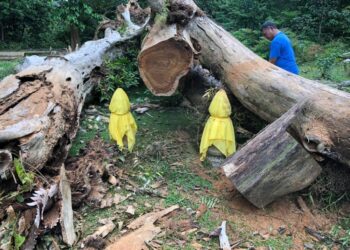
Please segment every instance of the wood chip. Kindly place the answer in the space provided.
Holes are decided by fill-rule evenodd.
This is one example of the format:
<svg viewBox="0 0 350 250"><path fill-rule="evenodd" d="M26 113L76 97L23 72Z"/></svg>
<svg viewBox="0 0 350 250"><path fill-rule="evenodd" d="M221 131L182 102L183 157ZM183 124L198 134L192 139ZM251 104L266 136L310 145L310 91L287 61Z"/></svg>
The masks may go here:
<svg viewBox="0 0 350 250"><path fill-rule="evenodd" d="M113 185L116 186L119 182L119 180L115 177L112 175L110 175L108 179L108 182Z"/></svg>
<svg viewBox="0 0 350 250"><path fill-rule="evenodd" d="M73 216L71 193L70 184L66 176L65 169L64 165L61 166L60 175L60 182L59 189L62 200L61 215L61 220L60 218L62 231L63 241L68 245L72 246L76 240L76 236L73 221L74 221Z"/></svg>
<svg viewBox="0 0 350 250"><path fill-rule="evenodd" d="M150 241L158 234L161 232L160 227L156 227L154 224L158 219L173 211L179 208L177 205L168 208L164 210L157 212L152 212L144 215L133 221L128 227L129 228L137 229L136 230L122 237L115 242L107 246L106 250L126 250L124 249L132 250L136 250L147 249Z"/></svg>
<svg viewBox="0 0 350 250"><path fill-rule="evenodd" d="M131 205L130 204L127 208L126 213L131 214L129 215L134 215L135 213L135 208Z"/></svg>
<svg viewBox="0 0 350 250"><path fill-rule="evenodd" d="M202 203L201 203L196 212L196 219L200 218L207 210L207 208L206 204Z"/></svg>
<svg viewBox="0 0 350 250"><path fill-rule="evenodd" d="M220 248L224 250L231 250L231 247L229 242L228 237L226 233L226 221L223 221L221 225L221 231L219 237L220 244Z"/></svg>
<svg viewBox="0 0 350 250"><path fill-rule="evenodd" d="M196 250L200 250L204 247L202 245L196 242L195 242L190 245Z"/></svg>

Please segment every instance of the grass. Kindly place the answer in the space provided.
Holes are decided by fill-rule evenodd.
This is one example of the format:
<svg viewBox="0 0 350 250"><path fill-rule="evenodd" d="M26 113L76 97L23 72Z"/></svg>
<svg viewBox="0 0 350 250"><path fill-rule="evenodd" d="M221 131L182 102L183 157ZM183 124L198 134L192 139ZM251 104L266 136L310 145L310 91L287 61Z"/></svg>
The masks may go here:
<svg viewBox="0 0 350 250"><path fill-rule="evenodd" d="M14 60L8 61L0 60L0 81L5 77L10 74L16 73L15 72L15 67L18 63L18 60Z"/></svg>
<svg viewBox="0 0 350 250"><path fill-rule="evenodd" d="M318 80L322 80L321 76L321 72L319 68L316 67L314 62L308 62L310 63L305 63L301 65L300 66L300 75L306 78L311 79ZM346 80L350 80L350 77L345 70L344 66L340 63L335 63L330 70L330 79L328 80L338 83Z"/></svg>
<svg viewBox="0 0 350 250"><path fill-rule="evenodd" d="M198 163L198 129L200 125L195 114L191 111L177 106L178 100L174 102L164 99L160 99L151 95L143 88L127 91L131 101L141 103L167 103L167 107L151 110L144 114L133 114L135 118L139 128L133 153L123 154L123 162L120 167L129 178L140 187L145 186L149 187L153 184L159 182L163 183L162 189L166 191L165 198L154 197L144 193L135 193L128 199L120 204L104 209L95 209L91 207L84 208L81 220L84 227L84 236L94 232L99 225L99 219L117 215L117 221L123 221L125 225L142 214L154 211L155 207L168 207L175 204L179 205L181 209L174 215L170 216L172 221L193 219L199 226L199 230L188 235L185 243L181 246L176 243L182 240L176 233L166 230L166 234L158 239L163 242L162 249L195 249L192 243L196 242L202 245L204 249L215 249L219 246L218 239L203 240L198 232L208 233L220 226L222 220L227 220L229 237L231 242L242 240L256 247L270 247L270 249L293 249L293 240L291 236L283 235L276 235L264 240L260 235L253 235L253 231L244 222L231 217L232 210L225 206L225 200L217 197L221 197L214 188L213 181L221 179L220 174L211 167L208 162ZM82 116L81 127L71 151L71 155L78 155L88 142L97 136L109 141L108 134L108 124L89 115ZM202 202L208 205L208 209L199 219L195 219L193 214ZM126 215L125 210L128 205L135 206L135 216ZM96 107L101 115L108 116L108 111L106 107ZM125 194L130 192L125 189L126 183L122 183L118 192ZM121 233L116 228L109 237L115 237ZM344 246L346 243L346 234L343 234Z"/></svg>
<svg viewBox="0 0 350 250"><path fill-rule="evenodd" d="M193 218L188 214L188 210L196 211L201 202L207 204L215 203L219 206L224 206L221 200L210 202L216 199L212 194L214 190L212 181L220 178L219 173L213 170L207 161L197 166L198 158L198 147L200 122L195 114L190 110L177 106L181 101L181 96L177 95L170 97L154 97L146 88L139 88L128 91L131 102L136 103L159 103L163 108L149 111L142 115L134 114L139 129L137 134L134 152L119 156L124 164L119 168L123 168L128 177L140 186L151 184L161 181L165 183L167 193L164 199L140 193L134 193L129 199L118 205L103 209L96 209L85 205L81 212L81 220L82 236L86 236L94 232L99 225L98 220L116 215L118 216L118 221L124 221L124 224L143 214L153 211L156 205L167 207L174 204L180 204L181 210L174 220L180 218L184 219ZM251 230L239 221L234 221L227 219L230 240L242 239L251 243L256 247L262 246L274 249L293 249L293 242L291 236L278 235L265 240L258 236L254 236ZM70 156L78 156L86 146L88 142L98 136L109 142L108 127L107 121L96 119L98 115L89 115L84 113L81 120L81 125L70 151ZM221 210L216 207L210 208L197 221L200 226L200 231L210 232L221 224L222 220L227 218L232 211L223 209ZM188 241L181 249L194 249L190 242L197 241L207 249L215 249L219 246L217 238L207 241L196 238L197 234L193 233L188 236ZM343 223L334 227L334 235L340 239L345 247L350 243L349 224ZM182 240L173 235L166 235L161 239L164 243L163 249L179 249L178 246L174 247L174 240ZM0 77L7 74L4 69L11 73L16 63L12 62L0 62ZM302 67L303 74L308 74L313 78L317 78L319 74L313 65L306 65ZM124 213L126 205L133 205L136 209L134 217ZM108 109L104 106L96 108L99 114L108 117ZM339 81L343 78L341 68L331 70ZM211 178L204 178L197 174L195 167L200 168L201 172L207 174ZM120 192L129 192L124 189L125 183L122 183ZM120 232L116 228L110 237L117 235ZM113 188L110 192L116 192ZM145 205L147 202L151 207Z"/></svg>
<svg viewBox="0 0 350 250"><path fill-rule="evenodd" d="M69 152L70 157L71 156L78 156L80 151L85 148L89 141L91 141L94 137L98 135L106 141L109 141L108 124L102 120L96 120L97 117L90 116L86 115L83 114L82 119L81 117L80 127L74 140L74 142Z"/></svg>

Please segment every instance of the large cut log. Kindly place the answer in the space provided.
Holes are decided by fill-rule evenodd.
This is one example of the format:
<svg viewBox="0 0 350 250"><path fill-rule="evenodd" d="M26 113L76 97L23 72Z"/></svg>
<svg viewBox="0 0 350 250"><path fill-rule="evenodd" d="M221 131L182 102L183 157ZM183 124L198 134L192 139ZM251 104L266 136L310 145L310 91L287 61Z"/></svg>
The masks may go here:
<svg viewBox="0 0 350 250"><path fill-rule="evenodd" d="M189 0L183 1L170 0L169 17L173 9L179 9L183 10L186 22L177 21L179 29L186 30L199 53L199 61L206 68L210 69L226 84L245 107L270 123L278 118L290 109L293 105L306 99L310 100L309 105L305 106L291 125L297 138L309 152L320 154L350 166L350 94L335 89L290 73L264 60L252 52L226 31L196 9L197 12L186 16L193 7L193 2ZM147 78L152 86L163 84L155 78ZM167 83L167 89L171 89L171 85L176 86L177 82ZM159 71L169 72L169 67L163 67ZM159 75L165 74L158 71ZM154 94L163 95L159 92Z"/></svg>
<svg viewBox="0 0 350 250"><path fill-rule="evenodd" d="M109 28L105 30L105 37L99 40L86 42L79 50L63 57L48 57L44 59L36 60L34 64L29 64L18 73L7 77L0 82L0 149L5 148L18 157L20 154L26 166L35 169L39 169L46 165L59 166L64 162L73 139L79 126L79 118L86 95L90 92L95 83L92 79L94 71L99 69L105 57L111 56L116 44L134 37L142 32L148 21L147 17L143 26L129 25L125 33L121 35L116 31ZM129 11L130 5L126 6L121 14L125 19L127 24L131 24Z"/></svg>
<svg viewBox="0 0 350 250"><path fill-rule="evenodd" d="M146 36L143 42L141 51L138 58L140 75L151 92L156 95L169 96L175 92L182 77L187 74L193 64L193 48L189 37L186 31L178 32L176 24L165 26L155 25L147 37Z"/></svg>
<svg viewBox="0 0 350 250"><path fill-rule="evenodd" d="M239 192L252 203L256 206L260 208L264 207L273 201L282 196L289 193L301 190L311 184L321 172L321 168L309 153L305 151L301 145L285 131L298 113L302 110L301 105L295 105L294 107L262 131L235 154L226 160L223 164L223 168L226 175L233 183Z"/></svg>

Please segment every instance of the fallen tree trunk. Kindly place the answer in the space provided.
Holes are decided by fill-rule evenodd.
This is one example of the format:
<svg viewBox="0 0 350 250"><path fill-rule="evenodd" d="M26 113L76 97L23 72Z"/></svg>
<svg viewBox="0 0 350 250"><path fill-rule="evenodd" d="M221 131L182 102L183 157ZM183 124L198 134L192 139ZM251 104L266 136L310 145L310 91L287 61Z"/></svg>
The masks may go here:
<svg viewBox="0 0 350 250"><path fill-rule="evenodd" d="M257 207L262 208L283 195L300 190L310 185L321 172L321 168L311 155L305 151L301 145L292 137L286 131L287 128L301 110L301 105L296 105L281 117L268 126L236 153L225 161L222 165L226 176L232 181L239 192L252 203Z"/></svg>
<svg viewBox="0 0 350 250"><path fill-rule="evenodd" d="M172 0L170 4L168 17L174 12L181 17L175 20L178 25L179 31L184 30L189 34L192 43L196 49L192 56L199 51L199 61L205 67L212 70L229 88L245 107L267 121L271 122L278 118L290 109L293 105L306 99L310 100L300 113L291 126L297 138L309 152L320 154L350 166L350 108L350 94L332 88L290 73L262 59L247 48L226 31L200 12L197 8L193 7L194 3L190 1ZM156 78L147 78L147 74L142 74L143 80L151 82L152 87L163 83ZM177 82L167 83L167 90L171 85L176 86ZM167 72L169 68L163 66L160 70ZM164 93L153 91L158 96ZM181 23L178 19L186 21ZM152 37L152 32L148 35Z"/></svg>
<svg viewBox="0 0 350 250"><path fill-rule="evenodd" d="M140 34L147 23L148 17L142 26L135 25L130 21L129 4L121 13L128 25L126 32L122 35L108 27L105 31L105 37L99 40L86 42L79 50L64 57L49 57L37 60L34 64L28 65L15 75L11 75L0 81L0 149L4 147L17 157L20 155L24 164L32 169L39 169L46 165L59 167L64 162L73 139L78 129L80 115L86 95L91 91L95 83L92 79L94 71L99 69L105 57L110 57L116 44L129 39Z"/></svg>

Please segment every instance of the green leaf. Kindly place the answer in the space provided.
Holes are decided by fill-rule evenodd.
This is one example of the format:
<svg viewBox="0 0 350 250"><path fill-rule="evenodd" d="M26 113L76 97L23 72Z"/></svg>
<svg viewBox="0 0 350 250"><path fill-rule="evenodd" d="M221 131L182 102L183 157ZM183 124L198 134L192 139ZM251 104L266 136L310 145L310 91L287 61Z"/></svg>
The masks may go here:
<svg viewBox="0 0 350 250"><path fill-rule="evenodd" d="M24 202L24 197L23 196L19 194L19 195L16 196L16 201L20 203Z"/></svg>
<svg viewBox="0 0 350 250"><path fill-rule="evenodd" d="M18 176L22 184L26 186L30 186L33 184L34 178L34 174L30 172L27 173L24 168L24 167L19 159L15 158L14 161L15 169Z"/></svg>
<svg viewBox="0 0 350 250"><path fill-rule="evenodd" d="M15 233L14 232L14 236L15 248L17 250L19 250L24 243L26 239L25 237L19 234Z"/></svg>

